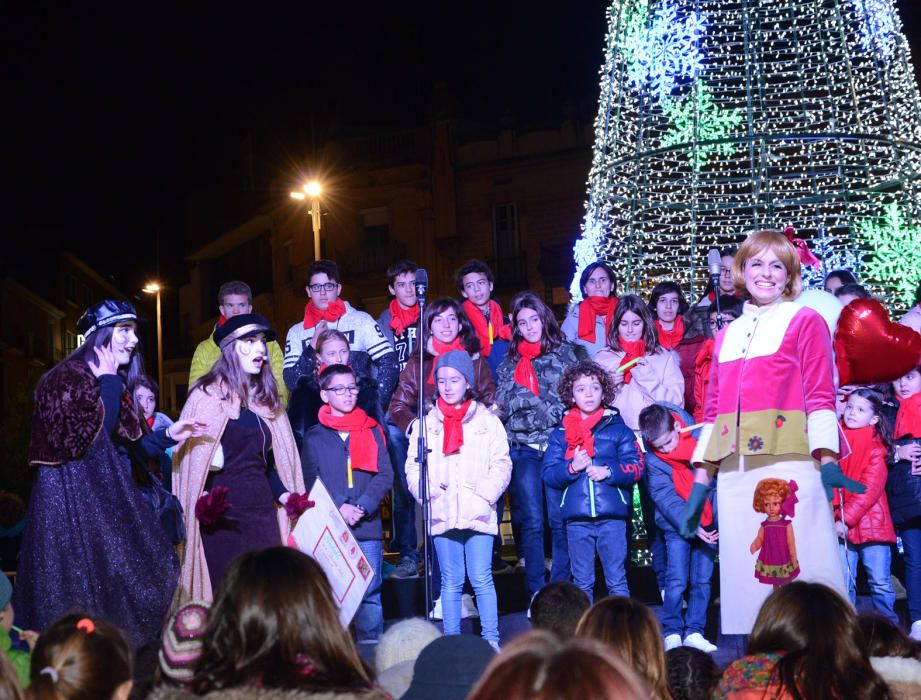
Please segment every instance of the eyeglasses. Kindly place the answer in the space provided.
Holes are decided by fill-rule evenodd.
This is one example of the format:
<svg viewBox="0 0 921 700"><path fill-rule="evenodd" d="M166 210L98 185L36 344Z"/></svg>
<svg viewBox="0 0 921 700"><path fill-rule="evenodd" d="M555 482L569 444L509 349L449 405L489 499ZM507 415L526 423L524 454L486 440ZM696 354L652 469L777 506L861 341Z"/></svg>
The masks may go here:
<svg viewBox="0 0 921 700"><path fill-rule="evenodd" d="M325 390L333 393L338 396L342 396L346 394L346 393L355 395L355 394L359 393L359 389L356 385L352 385L346 386L338 385L340 386L330 387Z"/></svg>
<svg viewBox="0 0 921 700"><path fill-rule="evenodd" d="M326 291L329 292L334 291L338 287L337 283L328 282L326 283L309 285L310 292L318 293L322 291Z"/></svg>

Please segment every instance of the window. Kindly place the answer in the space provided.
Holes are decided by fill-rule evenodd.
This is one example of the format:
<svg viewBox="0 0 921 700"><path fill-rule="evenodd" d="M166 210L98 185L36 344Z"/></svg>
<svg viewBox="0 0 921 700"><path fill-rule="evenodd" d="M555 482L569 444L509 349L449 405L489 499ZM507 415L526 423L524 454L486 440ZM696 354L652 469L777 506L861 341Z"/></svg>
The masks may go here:
<svg viewBox="0 0 921 700"><path fill-rule="evenodd" d="M508 287L526 282L524 258L520 250L517 205L513 202L493 206L493 233L494 249L493 268L498 285Z"/></svg>
<svg viewBox="0 0 921 700"><path fill-rule="evenodd" d="M388 250L390 243L390 213L388 207L378 207L371 209L365 209L360 212L361 222L361 244L364 249L379 250Z"/></svg>
<svg viewBox="0 0 921 700"><path fill-rule="evenodd" d="M74 277L68 274L65 278L65 299L73 304L77 304L76 285L76 281Z"/></svg>
<svg viewBox="0 0 921 700"><path fill-rule="evenodd" d="M65 331L65 341L64 348L65 356L73 352L81 344L81 340L77 335L69 331Z"/></svg>

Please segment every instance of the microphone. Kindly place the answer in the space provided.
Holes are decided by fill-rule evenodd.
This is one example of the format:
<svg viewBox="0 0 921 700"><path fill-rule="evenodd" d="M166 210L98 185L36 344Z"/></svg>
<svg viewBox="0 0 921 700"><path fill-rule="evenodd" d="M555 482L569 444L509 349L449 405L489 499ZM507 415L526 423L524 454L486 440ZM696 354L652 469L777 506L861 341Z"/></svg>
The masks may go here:
<svg viewBox="0 0 921 700"><path fill-rule="evenodd" d="M427 271L423 268L420 268L416 270L415 285L416 296L420 303L424 303L428 292L429 283Z"/></svg>
<svg viewBox="0 0 921 700"><path fill-rule="evenodd" d="M721 258L719 250L715 248L709 250L707 257L707 262L709 270L709 276L712 278L719 278L721 272L720 268L721 262ZM713 286L717 286L715 282Z"/></svg>

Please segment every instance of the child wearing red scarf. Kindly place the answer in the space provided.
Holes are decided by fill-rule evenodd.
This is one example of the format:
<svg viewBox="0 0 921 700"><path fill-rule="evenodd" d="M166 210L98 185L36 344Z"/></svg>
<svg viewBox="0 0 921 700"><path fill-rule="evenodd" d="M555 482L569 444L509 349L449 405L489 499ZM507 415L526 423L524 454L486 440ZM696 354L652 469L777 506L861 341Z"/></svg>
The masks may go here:
<svg viewBox="0 0 921 700"><path fill-rule="evenodd" d="M427 489L430 508L430 530L441 571L441 597L445 635L460 634L461 594L466 575L471 581L479 611L482 637L498 649L499 641L498 608L491 567L493 539L498 532L496 504L509 484L512 469L506 432L500 420L482 404L472 399L471 387L475 379L474 364L465 350L452 350L438 356L435 365L438 399L424 420L429 452ZM409 428L409 448L406 466L407 485L412 495L421 503L418 449L419 421L414 419Z"/></svg>
<svg viewBox="0 0 921 700"><path fill-rule="evenodd" d="M840 465L846 476L866 485L867 489L863 494L844 492L843 507L840 498L842 490L836 490L833 501L836 523L843 559L847 564L845 574L851 602L856 605L856 582L858 561L862 564L868 579L874 611L898 625L898 617L894 611L895 593L891 581L891 545L897 542L885 489L888 473L886 461L892 431L890 422L884 411L884 399L877 391L866 388L857 388L849 394L840 426L850 448L850 454L841 460Z"/></svg>
<svg viewBox="0 0 921 700"><path fill-rule="evenodd" d="M892 520L902 539L904 549L906 570L906 583L911 634L914 639L921 640L921 364L891 383L899 403L894 421L895 428L893 435L895 443L887 484L887 494Z"/></svg>
<svg viewBox="0 0 921 700"><path fill-rule="evenodd" d="M393 472L382 427L357 405L358 383L352 370L347 365L333 364L319 374L320 395L325 405L319 412L319 422L305 433L301 455L302 467L308 494L316 478L320 478L355 537L374 572L374 578L354 618L356 637L359 643L375 643L383 631L383 615L381 601L381 574L383 558L382 527L379 506L393 484Z"/></svg>
<svg viewBox="0 0 921 700"><path fill-rule="evenodd" d="M718 649L704 635L718 537L713 488L704 507L700 528L689 540L680 535L680 519L694 482L694 473L690 464L699 431L682 431L693 422L689 413L674 406L656 402L640 412L640 430L645 444L648 486L654 503L656 524L664 534L667 552L666 586L664 592L662 621L666 650L684 645L710 653ZM688 593L686 614L681 610L686 589Z"/></svg>
<svg viewBox="0 0 921 700"><path fill-rule="evenodd" d="M595 553L601 558L608 595L630 596L624 567L627 554L627 529L633 485L642 477L644 467L634 434L627 427L616 410L606 408L613 398L613 384L604 369L591 361L582 361L565 369L560 384L560 397L568 408L561 425L550 436L543 463L542 479L551 488L563 490L562 511L569 551L573 581L592 601L595 578Z"/></svg>

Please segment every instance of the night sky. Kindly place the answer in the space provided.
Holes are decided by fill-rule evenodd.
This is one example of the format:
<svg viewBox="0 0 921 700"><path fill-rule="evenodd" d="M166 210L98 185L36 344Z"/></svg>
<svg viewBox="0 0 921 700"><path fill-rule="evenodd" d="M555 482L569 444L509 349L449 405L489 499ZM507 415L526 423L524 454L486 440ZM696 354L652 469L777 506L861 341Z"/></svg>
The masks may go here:
<svg viewBox="0 0 921 700"><path fill-rule="evenodd" d="M176 285L183 281L185 203L218 186L237 165L242 139L252 132L276 155L278 173L294 172L312 142L361 126L412 126L426 123L433 84L444 80L454 92L458 117L491 123L510 113L522 125L558 120L566 109L591 118L594 113L608 0L564 2L487 1L368 3L351 1L248 4L247 8L197 2L151 4L96 2L40 3L23 1L0 3L4 133L3 215L7 265L18 258L39 259L52 245L68 247L128 291L155 270L155 242L159 231L163 272ZM918 56L921 12L914 0L897 0Z"/></svg>
<svg viewBox="0 0 921 700"><path fill-rule="evenodd" d="M156 231L161 235L161 259L166 272L177 269L169 261L187 252L182 240L184 202L228 175L237 165L242 139L253 130L278 153L280 173L297 164L313 139L351 127L424 125L435 81L446 81L456 95L458 116L495 123L509 110L524 124L558 117L564 103L581 103L589 118L593 113L604 32L605 0L581 0L575 3L541 3L473 0L460 3L384 3L340 2L262 3L246 11L226 4L148 5L142 15L135 3L5 3L2 11L5 93L7 172L11 180L4 188L7 232L15 232L13 245L30 255L36 241L66 245L126 286L155 268Z"/></svg>

